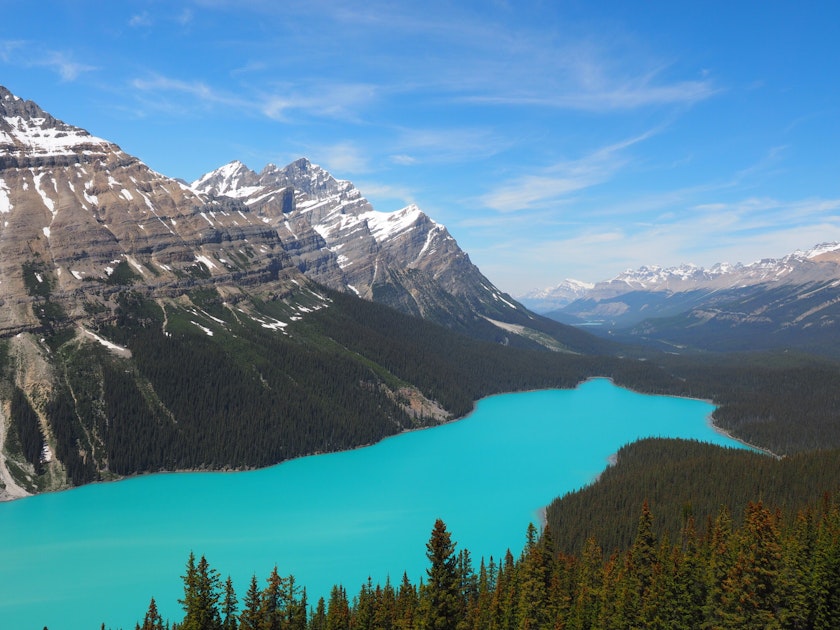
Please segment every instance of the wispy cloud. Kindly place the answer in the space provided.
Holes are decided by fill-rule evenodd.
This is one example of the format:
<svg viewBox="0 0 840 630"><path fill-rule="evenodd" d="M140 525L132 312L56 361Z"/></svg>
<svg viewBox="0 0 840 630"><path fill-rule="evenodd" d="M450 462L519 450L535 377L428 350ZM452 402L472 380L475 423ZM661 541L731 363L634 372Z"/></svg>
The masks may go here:
<svg viewBox="0 0 840 630"><path fill-rule="evenodd" d="M180 13L175 16L175 20L180 24L184 26L188 25L193 21L194 17L194 12L189 8L184 8Z"/></svg>
<svg viewBox="0 0 840 630"><path fill-rule="evenodd" d="M223 106L236 108L244 113L260 115L279 122L299 123L302 116L343 120L357 120L361 109L375 98L375 88L365 84L324 83L309 85L279 85L269 91L262 87L247 88L235 94L215 87L202 80L184 80L153 73L147 76L131 80L130 85L144 95L157 94L164 98L168 95L180 95L192 98L203 107ZM161 108L176 110L171 105L161 102Z"/></svg>
<svg viewBox="0 0 840 630"><path fill-rule="evenodd" d="M407 187L373 181L367 181L361 180L356 182L359 188L367 198L373 202L374 207L380 210L386 211L399 208L393 208L394 202L398 203L402 207L412 204L417 203L415 191Z"/></svg>
<svg viewBox="0 0 840 630"><path fill-rule="evenodd" d="M272 92L262 96L259 103L259 109L266 116L274 120L287 121L296 113L303 113L313 116L349 120L359 120L359 110L376 99L377 89L373 84L321 82L309 85L299 85L279 86Z"/></svg>
<svg viewBox="0 0 840 630"><path fill-rule="evenodd" d="M512 92L465 96L459 100L479 104L515 106L532 106L600 112L635 109L645 107L663 105L681 105L692 104L709 98L722 91L709 80L680 81L673 83L655 83L653 75L627 79L616 78L600 81L598 85L589 85L572 81L549 90L544 86L521 89Z"/></svg>
<svg viewBox="0 0 840 630"><path fill-rule="evenodd" d="M21 40L2 40L0 43L0 61L6 63L10 63L16 51L25 46L25 41Z"/></svg>
<svg viewBox="0 0 840 630"><path fill-rule="evenodd" d="M73 81L79 77L82 73L91 72L97 70L96 66L91 65L75 61L70 54L62 52L50 52L41 60L32 61L33 65L41 65L49 68L57 72L64 81Z"/></svg>
<svg viewBox="0 0 840 630"><path fill-rule="evenodd" d="M369 162L369 156L362 151L359 147L349 142L343 142L328 146L315 151L314 155L320 156L315 158L329 170L335 173L342 173L355 174L369 172L371 169Z"/></svg>
<svg viewBox="0 0 840 630"><path fill-rule="evenodd" d="M0 43L0 61L9 64L15 64L25 68L43 67L57 73L63 81L68 82L76 80L81 74L98 70L96 66L76 61L72 52L46 49L34 42L22 40L5 40Z"/></svg>
<svg viewBox="0 0 840 630"><path fill-rule="evenodd" d="M393 136L391 149L392 153L391 159L394 163L405 165L423 163L447 163L471 160L485 159L499 154L512 146L513 141L491 127L469 127L462 126L453 128L436 127L416 128L400 127L392 130Z"/></svg>
<svg viewBox="0 0 840 630"><path fill-rule="evenodd" d="M161 95L170 94L179 94L186 95L197 101L205 107L220 105L242 108L249 108L254 106L245 99L215 89L201 81L186 81L158 75L152 75L146 78L136 78L131 81L131 86L141 93ZM166 109L172 106L165 101L159 101L160 107Z"/></svg>
<svg viewBox="0 0 840 630"><path fill-rule="evenodd" d="M722 262L747 264L766 257L781 257L798 249L807 248L822 242L840 239L840 199L804 199L790 201L746 198L736 202L712 204L674 215L668 221L618 225L607 223L580 225L561 232L547 231L543 237L535 238L532 233L493 242L489 241L470 249L471 256L498 284L519 295L532 288L549 286L566 277L593 282L610 279L624 270L646 265L676 266L687 262L706 267ZM530 269L529 285L525 285L516 269L520 266Z"/></svg>
<svg viewBox="0 0 840 630"><path fill-rule="evenodd" d="M523 175L502 184L480 198L483 205L501 212L514 212L542 206L561 203L571 194L607 181L627 163L628 159L622 153L626 149L649 138L657 132L653 130L599 149L577 160L565 161L540 169L537 173Z"/></svg>

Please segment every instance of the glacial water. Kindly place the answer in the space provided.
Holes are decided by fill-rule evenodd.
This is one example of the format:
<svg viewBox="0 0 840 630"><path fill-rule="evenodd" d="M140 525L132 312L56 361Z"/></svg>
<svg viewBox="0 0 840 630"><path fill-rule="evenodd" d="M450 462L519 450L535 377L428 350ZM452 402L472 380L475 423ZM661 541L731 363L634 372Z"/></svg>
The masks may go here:
<svg viewBox="0 0 840 630"><path fill-rule="evenodd" d="M154 596L165 619L180 620L182 612L176 600L183 595L182 573L190 551L203 555L225 577L230 574L241 601L254 573L262 586L273 566L306 587L311 606L336 583L342 583L352 597L366 580L399 582L405 570L414 582L425 574L425 544L436 518L443 518L459 548L467 547L475 560L521 551L528 522L538 523L540 509L555 497L589 483L607 466L609 456L626 443L647 436L691 438L731 446L739 444L714 430L708 421L714 406L698 400L640 395L598 378L573 389L498 395L480 401L470 417L433 429L402 434L369 447L341 453L302 458L260 471L232 473L185 473L150 475L0 504L0 629L97 630L103 621L110 628L133 628Z"/></svg>

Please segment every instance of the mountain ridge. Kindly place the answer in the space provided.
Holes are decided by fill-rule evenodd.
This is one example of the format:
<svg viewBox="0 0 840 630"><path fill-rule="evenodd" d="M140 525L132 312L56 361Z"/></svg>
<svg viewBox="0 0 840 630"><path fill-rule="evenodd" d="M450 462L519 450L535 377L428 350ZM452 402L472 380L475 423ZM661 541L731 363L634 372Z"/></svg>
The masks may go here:
<svg viewBox="0 0 840 630"><path fill-rule="evenodd" d="M671 267L648 266L626 271L607 281L597 283L576 298L562 301L563 294L554 297L550 291L542 299L548 316L568 324L587 324L591 331L625 343L649 344L671 351L690 348L719 351L782 348L804 349L822 354L837 355L840 351L836 338L840 312L840 242L825 242L804 250L797 250L783 257L762 259L749 264L719 263L707 269L688 264ZM533 298L522 298L526 305L536 306Z"/></svg>
<svg viewBox="0 0 840 630"><path fill-rule="evenodd" d="M432 219L413 204L392 212L377 211L351 182L337 179L304 157L283 168L268 163L259 174L236 160L198 178L190 185L194 190L211 198L225 197L240 200L263 219L279 208L282 215L269 221L278 231L282 243L298 241L302 244L291 253L293 261L306 276L334 289L351 292L357 296L382 302L403 311L449 325L470 316L466 311L455 309L451 299L430 294L429 287L436 286L450 296L466 302L473 311L486 318L507 320L512 316L518 320L528 312L511 297L499 291L472 263L445 227ZM394 277L393 269L410 273Z"/></svg>

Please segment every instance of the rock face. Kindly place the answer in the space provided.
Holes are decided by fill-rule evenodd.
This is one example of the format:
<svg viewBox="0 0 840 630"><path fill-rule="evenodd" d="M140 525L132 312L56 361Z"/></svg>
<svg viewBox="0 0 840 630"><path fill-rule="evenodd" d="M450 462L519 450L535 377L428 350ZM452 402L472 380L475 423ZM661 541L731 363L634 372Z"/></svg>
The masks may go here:
<svg viewBox="0 0 840 630"><path fill-rule="evenodd" d="M176 293L192 283L209 280L245 283L277 278L278 269L290 266L277 233L245 205L237 201L210 202L184 184L155 172L117 146L52 118L32 102L24 101L0 87L0 295L0 335L39 327L43 322L33 310L33 300L50 295L72 318L86 315L85 304L107 305L111 274L121 266L138 277L145 290L152 294Z"/></svg>
<svg viewBox="0 0 840 630"><path fill-rule="evenodd" d="M232 162L192 182L192 188L214 200L231 199L241 202L276 231L293 264L309 278L338 290L350 292L366 299L382 302L405 312L449 324L455 319L479 315L502 319L525 314L525 309L494 287L471 262L446 229L413 205L391 213L377 212L352 183L336 179L323 169L305 159L300 159L283 168L269 164L258 174L238 162Z"/></svg>
<svg viewBox="0 0 840 630"><path fill-rule="evenodd" d="M36 303L47 294L71 317L84 317L92 310L108 314L110 276L119 268L138 276L138 283L150 295L174 295L194 283L240 286L269 283L302 275L316 282L446 324L484 317L500 320L523 317L528 311L497 289L480 273L446 230L413 205L393 213L377 212L351 183L337 179L303 158L283 168L268 164L259 175L235 161L199 179L191 187L155 172L114 144L60 121L0 86L0 302L0 335L44 326Z"/></svg>

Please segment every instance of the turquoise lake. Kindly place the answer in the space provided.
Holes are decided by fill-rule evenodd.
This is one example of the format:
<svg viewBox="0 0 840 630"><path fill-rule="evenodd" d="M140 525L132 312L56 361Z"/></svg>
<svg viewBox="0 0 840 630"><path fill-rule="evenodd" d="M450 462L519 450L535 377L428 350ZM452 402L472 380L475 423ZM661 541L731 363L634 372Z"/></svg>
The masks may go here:
<svg viewBox="0 0 840 630"><path fill-rule="evenodd" d="M477 568L479 558L521 552L528 522L539 523L539 511L555 497L590 483L607 465L609 456L626 443L649 436L690 438L730 446L740 445L711 427L712 404L697 400L643 395L615 386L607 379L593 379L572 390L553 390L501 395L479 400L473 415L437 428L398 435L372 446L346 452L302 458L257 471L232 473L181 473L150 475L0 504L0 627L12 629L97 630L103 621L110 628L133 628L154 596L165 619L180 620L182 612L176 601L183 593L182 575L190 551L203 555L225 577L230 574L241 602L253 573L262 585L273 567L306 586L311 606L336 583L342 583L353 597L366 580L399 582L405 570L414 582L426 573L425 545L436 518L443 518L459 547L470 549Z"/></svg>

